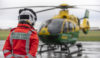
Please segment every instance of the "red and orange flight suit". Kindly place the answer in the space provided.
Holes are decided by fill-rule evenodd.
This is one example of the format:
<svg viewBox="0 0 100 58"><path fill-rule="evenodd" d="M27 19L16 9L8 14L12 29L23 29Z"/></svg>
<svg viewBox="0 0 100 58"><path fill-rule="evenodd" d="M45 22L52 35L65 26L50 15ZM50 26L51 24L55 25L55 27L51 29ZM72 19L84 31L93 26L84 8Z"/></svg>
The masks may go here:
<svg viewBox="0 0 100 58"><path fill-rule="evenodd" d="M16 28L12 29L4 45L3 49L4 57L7 58L35 58L36 57L36 53L38 48L38 45L39 41L37 33L34 29L33 27L32 27L28 24L18 24L18 26Z"/></svg>

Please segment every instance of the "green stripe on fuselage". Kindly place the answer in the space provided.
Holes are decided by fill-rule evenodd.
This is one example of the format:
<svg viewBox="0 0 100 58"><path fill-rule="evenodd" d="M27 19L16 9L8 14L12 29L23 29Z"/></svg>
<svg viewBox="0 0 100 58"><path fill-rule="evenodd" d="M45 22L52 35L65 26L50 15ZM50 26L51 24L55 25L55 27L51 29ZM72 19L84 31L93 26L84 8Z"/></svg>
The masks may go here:
<svg viewBox="0 0 100 58"><path fill-rule="evenodd" d="M56 44L69 43L75 43L76 42L78 38L79 32L71 32L67 33L57 34L45 35L39 35L41 41L47 44Z"/></svg>

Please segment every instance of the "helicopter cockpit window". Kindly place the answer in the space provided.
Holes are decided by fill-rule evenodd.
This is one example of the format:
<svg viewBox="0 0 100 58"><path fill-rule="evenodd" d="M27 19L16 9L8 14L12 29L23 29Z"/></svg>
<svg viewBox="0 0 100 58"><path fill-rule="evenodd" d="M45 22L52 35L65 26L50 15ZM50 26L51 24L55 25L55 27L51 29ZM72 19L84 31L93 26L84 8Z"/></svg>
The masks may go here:
<svg viewBox="0 0 100 58"><path fill-rule="evenodd" d="M50 23L51 23L52 19L48 20L46 22L46 26L47 28Z"/></svg>
<svg viewBox="0 0 100 58"><path fill-rule="evenodd" d="M52 34L56 34L61 32L62 25L64 20L60 19L55 19L51 21L48 25L48 31Z"/></svg>
<svg viewBox="0 0 100 58"><path fill-rule="evenodd" d="M42 24L39 30L40 33L40 30L44 27L48 27L48 24L50 24L52 20L53 19L50 19L48 20Z"/></svg>

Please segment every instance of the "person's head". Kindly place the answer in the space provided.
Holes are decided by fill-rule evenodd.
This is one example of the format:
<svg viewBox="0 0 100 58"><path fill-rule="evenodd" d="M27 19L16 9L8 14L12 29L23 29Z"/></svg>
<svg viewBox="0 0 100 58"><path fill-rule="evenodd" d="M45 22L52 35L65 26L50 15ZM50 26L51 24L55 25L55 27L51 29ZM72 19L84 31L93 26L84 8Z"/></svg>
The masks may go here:
<svg viewBox="0 0 100 58"><path fill-rule="evenodd" d="M25 8L24 9L20 9L19 12L19 16L18 17L19 23L27 23L31 25L32 27L34 25L37 19L36 13L31 9Z"/></svg>

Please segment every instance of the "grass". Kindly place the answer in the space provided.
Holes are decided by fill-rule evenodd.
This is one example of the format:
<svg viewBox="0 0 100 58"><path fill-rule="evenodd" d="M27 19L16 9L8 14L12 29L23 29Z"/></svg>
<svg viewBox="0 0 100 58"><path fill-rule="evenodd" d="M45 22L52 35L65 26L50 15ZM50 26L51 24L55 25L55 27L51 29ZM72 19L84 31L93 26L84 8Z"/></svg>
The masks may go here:
<svg viewBox="0 0 100 58"><path fill-rule="evenodd" d="M100 31L89 31L89 33L87 34L83 34L83 32L80 32L79 39L77 40L82 41L100 41Z"/></svg>
<svg viewBox="0 0 100 58"><path fill-rule="evenodd" d="M89 33L87 34L82 33L84 32L80 32L79 39L77 40L82 41L100 41L100 31L89 31ZM0 30L0 40L5 40L9 34L10 31L8 30Z"/></svg>
<svg viewBox="0 0 100 58"><path fill-rule="evenodd" d="M5 40L8 36L10 32L10 30L0 30L0 40Z"/></svg>

